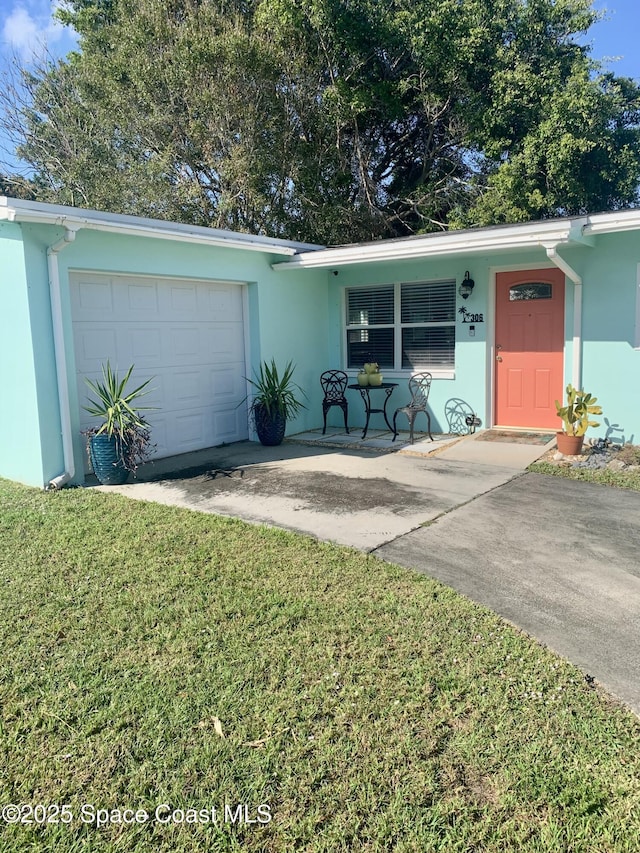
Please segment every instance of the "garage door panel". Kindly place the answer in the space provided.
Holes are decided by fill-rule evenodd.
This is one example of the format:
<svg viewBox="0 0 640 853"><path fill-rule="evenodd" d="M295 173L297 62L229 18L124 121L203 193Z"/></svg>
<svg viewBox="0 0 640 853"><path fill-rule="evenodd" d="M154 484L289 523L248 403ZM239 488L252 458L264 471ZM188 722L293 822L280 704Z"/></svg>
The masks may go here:
<svg viewBox="0 0 640 853"><path fill-rule="evenodd" d="M200 358L203 347L201 339L203 330L195 326L191 329L187 328L171 328L169 331L169 338L168 343L170 348L168 354L171 362L174 363L177 361L189 364L197 363Z"/></svg>
<svg viewBox="0 0 640 853"><path fill-rule="evenodd" d="M189 370L185 371L175 371L172 373L176 390L175 401L182 406L189 407L198 406L205 402L207 403L212 402L210 394L207 394L206 381L206 373L201 370Z"/></svg>
<svg viewBox="0 0 640 853"><path fill-rule="evenodd" d="M131 362L138 366L155 365L162 361L163 350L162 335L159 328L147 328L138 326L127 330L127 334L128 340L126 345L125 352L130 356Z"/></svg>
<svg viewBox="0 0 640 853"><path fill-rule="evenodd" d="M222 368L212 368L208 366L201 369L164 369L154 374L149 394L145 396L145 404L164 410L187 408L211 405L237 406L246 396L245 382L242 376L243 363ZM134 381L138 384L144 380L142 373L134 373ZM174 390L166 392L167 387ZM139 382L136 376L141 377Z"/></svg>
<svg viewBox="0 0 640 853"><path fill-rule="evenodd" d="M74 344L77 360L81 360L87 371L94 372L99 376L101 375L101 366L105 360L105 353L117 352L117 334L114 328L92 328L75 329Z"/></svg>
<svg viewBox="0 0 640 853"><path fill-rule="evenodd" d="M232 285L226 285L215 288L209 286L202 294L203 308L212 319L217 320L224 318L242 324L243 320L243 315L242 296L240 290Z"/></svg>
<svg viewBox="0 0 640 853"><path fill-rule="evenodd" d="M228 401L234 400L241 401L246 395L246 381L243 375L244 363L240 362L229 364L226 368L216 367L210 371L209 378L212 398Z"/></svg>
<svg viewBox="0 0 640 853"><path fill-rule="evenodd" d="M137 314L147 319L158 318L160 309L158 294L158 286L154 283L146 283L142 284L130 284L116 291L119 298L116 303L119 308L133 316Z"/></svg>
<svg viewBox="0 0 640 853"><path fill-rule="evenodd" d="M189 449L193 446L198 446L202 447L205 439L206 413L201 410L187 412L177 412L173 413L173 428L175 432L174 437L176 446L180 449Z"/></svg>
<svg viewBox="0 0 640 853"><path fill-rule="evenodd" d="M76 292L75 304L71 304L75 316L82 315L100 319L113 313L114 309L113 298L113 291L110 280L102 281L94 281L90 280L83 282L81 287Z"/></svg>
<svg viewBox="0 0 640 853"><path fill-rule="evenodd" d="M240 288L235 283L176 283L166 290L159 293L160 300L159 309L162 316L170 316L177 320L187 319L192 320L194 316L198 316L200 320L210 322L237 322L242 325L243 319L242 295Z"/></svg>
<svg viewBox="0 0 640 853"><path fill-rule="evenodd" d="M156 413L165 411L170 400L170 396L167 392L167 375L162 372L157 372L151 373L138 371L137 368L132 375L132 387L137 387L143 383L147 379L152 379L145 390L148 392L140 401L141 405L151 409L147 413L147 420L155 419Z"/></svg>
<svg viewBox="0 0 640 853"><path fill-rule="evenodd" d="M214 427L216 434L221 436L226 441L233 441L235 435L237 435L240 428L239 420L240 416L239 411L234 409L220 412L214 412Z"/></svg>
<svg viewBox="0 0 640 853"><path fill-rule="evenodd" d="M151 408L146 415L152 427L152 441L157 444L157 458L248 437L245 381L243 303L241 285L225 282L201 282L130 276L115 276L78 272L71 275L71 299L80 406L85 405L87 393L84 378L100 379L102 365L108 360L121 372L135 365L131 380L133 388L152 376L148 393L140 403ZM81 427L90 426L91 419L81 411Z"/></svg>
<svg viewBox="0 0 640 853"><path fill-rule="evenodd" d="M212 334L210 340L211 352L217 362L222 359L226 362L238 362L243 360L244 344L242 331L242 327L238 324L232 324L227 326L217 323L212 326Z"/></svg>
<svg viewBox="0 0 640 853"><path fill-rule="evenodd" d="M166 279L74 273L75 288L72 294L72 308L74 319L81 320L99 317L103 319L154 320L166 322L168 318L192 320L195 316L205 321L243 322L242 289L234 282L172 282Z"/></svg>
<svg viewBox="0 0 640 853"><path fill-rule="evenodd" d="M148 412L149 420L151 423L152 444L156 446L153 454L153 458L160 458L171 455L171 451L167 434L167 418L165 414L158 412Z"/></svg>
<svg viewBox="0 0 640 853"><path fill-rule="evenodd" d="M186 284L180 285L176 283L170 287L164 295L164 303L163 308L164 312L169 311L170 315L178 319L184 318L191 319L199 314L198 291L196 284Z"/></svg>
<svg viewBox="0 0 640 853"><path fill-rule="evenodd" d="M241 440L243 428L243 417L246 422L246 409L243 414L240 409L220 410L210 406L207 410L175 412L168 412L163 415L163 429L159 430L157 436L155 422L153 426L153 436L158 445L158 455L167 455L195 450L211 445L211 441L206 438L212 434L216 436L216 444ZM170 453L161 449L161 443L163 448L171 448Z"/></svg>

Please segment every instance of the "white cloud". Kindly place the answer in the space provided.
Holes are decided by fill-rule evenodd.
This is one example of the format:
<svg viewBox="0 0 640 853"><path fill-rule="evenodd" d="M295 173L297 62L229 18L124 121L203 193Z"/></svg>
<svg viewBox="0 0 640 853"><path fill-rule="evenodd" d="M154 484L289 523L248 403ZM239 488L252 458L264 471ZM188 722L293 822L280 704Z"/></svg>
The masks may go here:
<svg viewBox="0 0 640 853"><path fill-rule="evenodd" d="M45 47L52 48L65 37L65 28L53 17L54 11L62 5L61 0L23 0L23 2L16 3L6 18L2 27L2 41L19 54L22 59L28 61L43 51Z"/></svg>

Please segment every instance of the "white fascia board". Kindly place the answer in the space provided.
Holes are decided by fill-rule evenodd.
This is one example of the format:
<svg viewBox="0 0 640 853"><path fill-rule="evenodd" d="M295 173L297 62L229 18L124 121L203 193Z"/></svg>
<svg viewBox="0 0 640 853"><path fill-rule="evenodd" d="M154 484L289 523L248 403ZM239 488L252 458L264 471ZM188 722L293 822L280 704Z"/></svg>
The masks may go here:
<svg viewBox="0 0 640 853"><path fill-rule="evenodd" d="M289 256L322 248L314 245L259 237L240 233L126 215L101 212L0 197L0 220L25 223L54 225L72 230L88 229L123 234L242 249Z"/></svg>
<svg viewBox="0 0 640 853"><path fill-rule="evenodd" d="M283 271L288 269L329 267L373 262L425 258L447 255L530 248L573 243L580 244L583 224L587 219L541 222L461 231L455 231L376 243L342 247L301 253L290 261L274 263L273 267Z"/></svg>
<svg viewBox="0 0 640 853"><path fill-rule="evenodd" d="M640 209L632 209L628 210L590 215L587 220L584 230L585 235L594 235L608 233L613 233L634 230L640 230Z"/></svg>

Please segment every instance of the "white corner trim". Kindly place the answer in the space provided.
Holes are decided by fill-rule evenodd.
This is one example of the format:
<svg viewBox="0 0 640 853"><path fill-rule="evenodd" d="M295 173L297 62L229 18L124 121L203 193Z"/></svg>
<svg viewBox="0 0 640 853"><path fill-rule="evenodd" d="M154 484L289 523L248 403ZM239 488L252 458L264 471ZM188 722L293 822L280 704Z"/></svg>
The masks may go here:
<svg viewBox="0 0 640 853"><path fill-rule="evenodd" d="M640 350L640 263L638 263L636 269L636 304L635 325L634 350Z"/></svg>

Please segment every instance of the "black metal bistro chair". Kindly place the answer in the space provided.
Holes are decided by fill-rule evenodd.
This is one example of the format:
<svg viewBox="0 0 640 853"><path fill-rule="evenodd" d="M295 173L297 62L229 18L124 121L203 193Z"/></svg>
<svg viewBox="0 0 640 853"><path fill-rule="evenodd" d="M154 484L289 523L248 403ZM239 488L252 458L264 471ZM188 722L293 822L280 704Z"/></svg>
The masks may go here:
<svg viewBox="0 0 640 853"><path fill-rule="evenodd" d="M432 380L432 374L428 372L414 374L409 381L409 390L411 394L411 400L408 405L396 409L393 419L393 432L394 430L393 442L396 438L398 433L396 425L397 414L402 413L407 415L409 421L410 435L410 443L412 444L414 440L414 425L416 417L419 412L424 412L427 419L429 438L434 441L431 431L430 414L427 406L428 398Z"/></svg>
<svg viewBox="0 0 640 853"><path fill-rule="evenodd" d="M344 415L345 431L349 434L348 421L348 404L345 394L348 381L348 376L344 371L338 370L328 370L321 374L320 381L324 395L323 404L323 436L326 431L327 412L333 406L341 406Z"/></svg>

